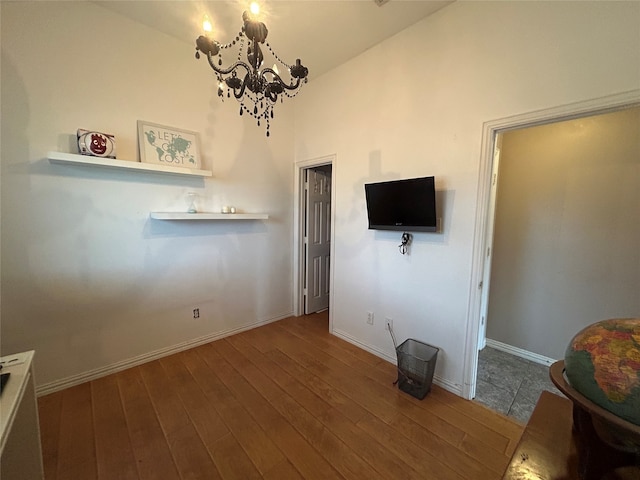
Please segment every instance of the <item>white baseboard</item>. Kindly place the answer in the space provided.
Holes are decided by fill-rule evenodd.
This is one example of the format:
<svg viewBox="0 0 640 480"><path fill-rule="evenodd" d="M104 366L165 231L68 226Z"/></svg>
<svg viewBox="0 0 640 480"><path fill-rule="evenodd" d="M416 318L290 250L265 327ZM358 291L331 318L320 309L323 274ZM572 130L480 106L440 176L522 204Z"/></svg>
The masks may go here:
<svg viewBox="0 0 640 480"><path fill-rule="evenodd" d="M338 329L334 329L331 333L336 336L344 340L381 358L395 365L397 364L397 360L395 356L396 355L392 356L381 350L376 347L370 345L362 342L357 339L349 334L343 331Z"/></svg>
<svg viewBox="0 0 640 480"><path fill-rule="evenodd" d="M336 336L387 361L397 366L397 359L395 356L391 356L375 347L371 345L364 343L347 333L338 329L334 329L331 333ZM461 386L456 384L434 374L433 383L454 394L462 397L462 390Z"/></svg>
<svg viewBox="0 0 640 480"><path fill-rule="evenodd" d="M557 360L541 355L491 339L486 339L486 346L496 349L533 362L547 366L552 364Z"/></svg>
<svg viewBox="0 0 640 480"><path fill-rule="evenodd" d="M258 327L284 319L292 316L292 311L288 313L242 326L211 334L190 340L168 347L160 349L109 365L58 380L36 387L36 395L41 396L72 387L76 385L90 381L139 365L155 360L217 340Z"/></svg>

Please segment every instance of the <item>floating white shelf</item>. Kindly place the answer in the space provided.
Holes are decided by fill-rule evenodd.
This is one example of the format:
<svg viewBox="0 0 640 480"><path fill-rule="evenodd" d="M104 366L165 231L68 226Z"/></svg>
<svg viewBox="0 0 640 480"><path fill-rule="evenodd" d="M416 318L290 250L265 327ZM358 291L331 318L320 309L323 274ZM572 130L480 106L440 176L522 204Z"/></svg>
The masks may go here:
<svg viewBox="0 0 640 480"><path fill-rule="evenodd" d="M161 220L236 220L265 220L269 218L269 214L253 213L237 213L233 214L213 213L192 213L170 212L151 212L150 215L152 219Z"/></svg>
<svg viewBox="0 0 640 480"><path fill-rule="evenodd" d="M207 170L193 169L182 167L169 166L125 160L121 160L90 156L51 151L46 155L51 163L60 164L90 166L125 169L165 174L190 176L197 177L212 177L212 172Z"/></svg>

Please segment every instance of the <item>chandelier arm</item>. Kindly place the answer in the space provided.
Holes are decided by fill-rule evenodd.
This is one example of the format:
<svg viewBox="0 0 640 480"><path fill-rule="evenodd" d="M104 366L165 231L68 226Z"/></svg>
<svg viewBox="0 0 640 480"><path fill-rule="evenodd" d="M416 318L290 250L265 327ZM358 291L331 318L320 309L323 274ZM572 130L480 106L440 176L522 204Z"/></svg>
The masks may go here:
<svg viewBox="0 0 640 480"><path fill-rule="evenodd" d="M288 90L295 90L299 88L301 81L298 77L296 80L296 84L288 84L284 83L280 77L278 77L278 80L282 87Z"/></svg>
<svg viewBox="0 0 640 480"><path fill-rule="evenodd" d="M216 66L212 55L208 54L207 59L212 69L219 74L224 75L231 73L234 70L239 67L243 67L247 72L247 73L251 72L251 67L246 63L242 61L238 61L228 68L226 69L221 69Z"/></svg>
<svg viewBox="0 0 640 480"><path fill-rule="evenodd" d="M295 84L289 84L285 83L283 79L273 69L269 68L266 68L261 71L261 76L267 81L265 74L270 73L273 75L275 81L279 84L284 88L290 90L296 90L300 86L301 80L300 78L297 78Z"/></svg>

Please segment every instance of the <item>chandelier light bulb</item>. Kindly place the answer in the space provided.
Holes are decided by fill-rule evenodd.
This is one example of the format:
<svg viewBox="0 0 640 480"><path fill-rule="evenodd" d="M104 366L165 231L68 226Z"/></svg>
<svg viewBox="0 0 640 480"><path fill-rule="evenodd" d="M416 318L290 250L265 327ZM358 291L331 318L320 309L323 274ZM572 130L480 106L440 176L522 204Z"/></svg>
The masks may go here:
<svg viewBox="0 0 640 480"><path fill-rule="evenodd" d="M273 69L276 74L276 75L280 76L280 73L278 68L276 64L274 64L272 69Z"/></svg>
<svg viewBox="0 0 640 480"><path fill-rule="evenodd" d="M202 27L204 31L207 35L211 34L213 30L212 24L207 14L203 17Z"/></svg>
<svg viewBox="0 0 640 480"><path fill-rule="evenodd" d="M258 3L254 1L250 3L250 12L254 15L258 15L260 12L260 7Z"/></svg>

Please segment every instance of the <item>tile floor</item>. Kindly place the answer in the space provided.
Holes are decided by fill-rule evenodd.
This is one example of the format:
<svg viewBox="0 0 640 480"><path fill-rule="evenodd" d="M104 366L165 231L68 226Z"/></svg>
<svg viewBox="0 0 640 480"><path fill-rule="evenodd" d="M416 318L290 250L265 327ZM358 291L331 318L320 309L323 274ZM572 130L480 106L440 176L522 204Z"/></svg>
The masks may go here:
<svg viewBox="0 0 640 480"><path fill-rule="evenodd" d="M555 387L549 378L548 367L521 358L486 346L479 354L478 370L475 401L483 404L494 410L514 418L522 423L526 424L542 391L547 390L557 394L562 395Z"/></svg>

